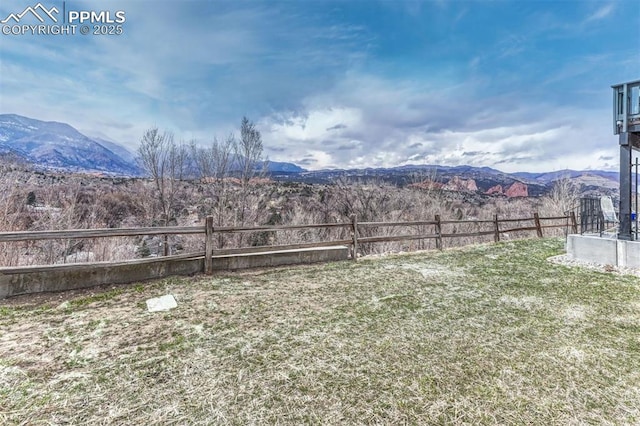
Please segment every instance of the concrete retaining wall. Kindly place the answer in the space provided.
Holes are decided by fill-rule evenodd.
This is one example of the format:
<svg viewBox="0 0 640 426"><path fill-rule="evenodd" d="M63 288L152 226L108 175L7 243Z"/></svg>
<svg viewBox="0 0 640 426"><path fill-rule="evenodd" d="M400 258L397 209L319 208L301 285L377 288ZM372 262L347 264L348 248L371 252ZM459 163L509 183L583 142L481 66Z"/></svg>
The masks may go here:
<svg viewBox="0 0 640 426"><path fill-rule="evenodd" d="M335 247L309 248L304 249L273 251L269 252L213 256L213 268L216 270L234 270L287 265L337 261L349 259L349 249L345 246L337 246Z"/></svg>
<svg viewBox="0 0 640 426"><path fill-rule="evenodd" d="M618 266L625 266L633 268L640 268L640 242L636 241L621 241L624 245L624 253L621 253L619 248L618 255L620 264L620 257L624 257L624 264Z"/></svg>
<svg viewBox="0 0 640 426"><path fill-rule="evenodd" d="M601 264L617 265L617 240L585 235L572 234L567 236L567 245L566 250L570 258Z"/></svg>
<svg viewBox="0 0 640 426"><path fill-rule="evenodd" d="M172 260L158 259L154 262L138 263L121 262L116 264L92 265L77 264L73 265L53 265L39 268L35 271L28 270L33 268L0 268L0 298L4 298L24 294L59 291L86 288L106 284L121 284L166 277L173 275L189 275L203 271L204 259L188 259Z"/></svg>
<svg viewBox="0 0 640 426"><path fill-rule="evenodd" d="M59 291L86 288L104 284L121 284L160 278L175 275L190 275L204 271L204 257L174 259L163 258L139 260L127 262L96 264L74 264L28 267L0 268L0 298L4 298L24 294ZM252 268L344 260L348 259L348 248L344 246L244 254L238 255L214 256L213 262L215 270L235 270Z"/></svg>
<svg viewBox="0 0 640 426"><path fill-rule="evenodd" d="M603 265L610 265L624 267L640 268L640 241L630 241L586 235L569 235L567 239L567 244L566 248L568 256L574 259L587 261Z"/></svg>

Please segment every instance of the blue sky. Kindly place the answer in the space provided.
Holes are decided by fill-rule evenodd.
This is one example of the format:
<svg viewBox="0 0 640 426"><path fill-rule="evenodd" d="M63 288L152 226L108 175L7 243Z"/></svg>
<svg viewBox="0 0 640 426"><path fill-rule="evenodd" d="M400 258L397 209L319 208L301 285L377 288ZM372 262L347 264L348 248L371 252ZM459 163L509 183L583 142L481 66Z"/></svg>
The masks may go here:
<svg viewBox="0 0 640 426"><path fill-rule="evenodd" d="M611 129L611 84L640 79L640 2L634 1L437 1L283 0L259 1L65 1L66 10L126 11L123 35L0 35L0 112L69 123L86 134L107 137L134 149L145 129L155 126L173 131L180 140L196 139L202 144L236 131L244 114L255 122L262 134L266 155L272 160L293 162L309 169L336 167L371 167L424 164L492 166L504 171L545 171L561 169L617 169L617 140ZM0 20L37 3L11 0L0 3ZM62 1L41 0L43 6L62 8Z"/></svg>

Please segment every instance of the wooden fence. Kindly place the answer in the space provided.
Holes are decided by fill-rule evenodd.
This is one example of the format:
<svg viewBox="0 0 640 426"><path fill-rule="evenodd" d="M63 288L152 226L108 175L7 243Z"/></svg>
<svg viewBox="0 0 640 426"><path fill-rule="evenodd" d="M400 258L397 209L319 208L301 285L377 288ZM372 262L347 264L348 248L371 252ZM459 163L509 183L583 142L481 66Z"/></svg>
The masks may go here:
<svg viewBox="0 0 640 426"><path fill-rule="evenodd" d="M356 260L360 245L365 244L414 240L435 240L436 249L442 249L445 240L466 237L474 237L493 236L494 242L499 242L505 234L522 231L535 231L538 237L543 237L545 228L564 228L567 232L578 233L576 215L572 212L567 216L541 217L536 213L532 217L501 219L496 215L490 220L443 220L437 215L429 221L377 222L359 222L354 214L349 222L275 226L213 227L213 217L207 217L203 226L183 226L62 230L44 231L0 232L0 243L65 239L84 239L118 237L134 237L154 235L164 236L165 249L162 257L150 259L138 259L127 261L127 265L144 264L151 262L187 259L204 259L203 272L210 275L213 271L213 263L215 256L254 253L345 245L349 247L351 259ZM296 230L307 230L315 228L340 228L348 230L349 238L294 244L244 247L240 248L215 249L215 235L229 233L248 233L264 231L274 232ZM204 234L204 251L173 255L167 255L167 235ZM85 262L60 265L32 265L15 268L1 268L0 272L6 274L17 273L42 272L52 267L69 269L86 268L92 265L117 265L123 262ZM362 230L369 229L391 228L394 227L418 227L420 231L426 227L432 228L430 233L414 233L398 235L384 235L362 236ZM473 232L443 232L446 225L462 225L469 224L487 228Z"/></svg>

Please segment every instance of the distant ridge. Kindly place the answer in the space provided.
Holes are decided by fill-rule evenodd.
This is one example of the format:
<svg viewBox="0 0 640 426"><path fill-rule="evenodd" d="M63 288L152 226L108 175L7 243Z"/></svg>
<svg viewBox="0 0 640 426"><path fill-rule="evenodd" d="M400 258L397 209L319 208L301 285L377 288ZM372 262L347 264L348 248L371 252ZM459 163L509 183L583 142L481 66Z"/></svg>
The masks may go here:
<svg viewBox="0 0 640 426"><path fill-rule="evenodd" d="M42 121L14 114L0 114L0 152L13 154L27 162L43 167L76 171L98 172L102 173L135 176L141 175L141 171L133 159L132 153L129 157L123 154L128 150L114 143L105 141L100 142L85 135L66 123Z"/></svg>
<svg viewBox="0 0 640 426"><path fill-rule="evenodd" d="M579 171L566 169L564 170L541 173L518 172L511 174L524 179L528 179L548 183L565 178L576 178L581 176L590 175L598 176L607 179L617 182L619 182L619 172L595 170L587 170Z"/></svg>

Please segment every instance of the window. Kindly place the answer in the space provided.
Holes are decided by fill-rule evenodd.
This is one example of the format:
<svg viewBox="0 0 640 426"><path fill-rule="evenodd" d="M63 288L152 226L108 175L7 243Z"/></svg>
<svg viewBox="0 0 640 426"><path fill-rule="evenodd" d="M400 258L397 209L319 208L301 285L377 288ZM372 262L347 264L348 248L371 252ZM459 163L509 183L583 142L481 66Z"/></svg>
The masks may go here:
<svg viewBox="0 0 640 426"><path fill-rule="evenodd" d="M632 115L640 114L640 86L636 85L629 88L630 89L629 108L629 114Z"/></svg>
<svg viewBox="0 0 640 426"><path fill-rule="evenodd" d="M618 93L617 108L617 115L621 116L622 115L624 114L624 108L623 110L624 100L624 95L620 88Z"/></svg>

